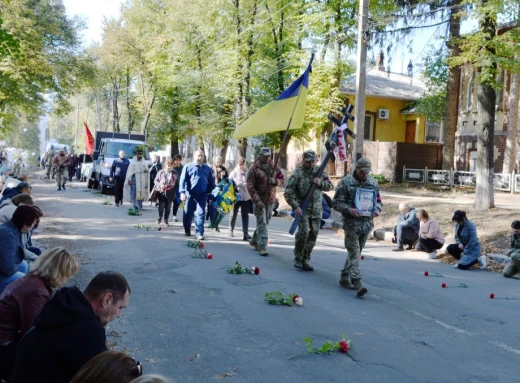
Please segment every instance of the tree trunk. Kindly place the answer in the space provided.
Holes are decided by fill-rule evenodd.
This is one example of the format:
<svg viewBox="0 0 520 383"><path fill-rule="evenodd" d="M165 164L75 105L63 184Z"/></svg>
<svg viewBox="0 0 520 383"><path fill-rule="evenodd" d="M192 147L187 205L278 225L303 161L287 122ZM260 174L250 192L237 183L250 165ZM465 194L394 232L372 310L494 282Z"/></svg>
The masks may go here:
<svg viewBox="0 0 520 383"><path fill-rule="evenodd" d="M278 164L281 169L287 169L287 151L290 140L293 134L289 131L287 134L287 138L284 145L280 147L279 154ZM283 137L285 133L285 131L281 131L283 132L279 132L280 138L281 143L283 144Z"/></svg>
<svg viewBox="0 0 520 383"><path fill-rule="evenodd" d="M96 130L101 131L102 129L102 110L97 93L95 95L96 106L97 114L98 129Z"/></svg>
<svg viewBox="0 0 520 383"><path fill-rule="evenodd" d="M142 124L141 131L145 136L146 138L147 132L147 126L149 122L152 108L153 108L154 103L155 99L155 94L153 94L149 104L148 106L147 104L145 116Z"/></svg>
<svg viewBox="0 0 520 383"><path fill-rule="evenodd" d="M172 159L174 155L179 154L180 154L179 145L179 143L177 139L173 140L171 140L170 144L171 148L170 152L170 156Z"/></svg>
<svg viewBox="0 0 520 383"><path fill-rule="evenodd" d="M130 90L130 79L129 70L127 67L126 80L126 93L125 91L126 97L127 116L128 132L132 132L134 123L132 116L130 105L130 96L129 98L130 93L129 88Z"/></svg>
<svg viewBox="0 0 520 383"><path fill-rule="evenodd" d="M516 162L517 140L518 111L519 107L520 77L519 73L512 73L510 87L508 104L508 116L507 133L506 146L504 154L503 173L512 173L515 167Z"/></svg>
<svg viewBox="0 0 520 383"><path fill-rule="evenodd" d="M110 120L111 108L112 100L112 96L110 92L107 92L107 114L105 128L104 130L107 131L108 129L109 124Z"/></svg>
<svg viewBox="0 0 520 383"><path fill-rule="evenodd" d="M218 154L222 157L223 161L224 162L225 162L228 148L229 146L229 141L228 139L224 139L222 142L222 146L220 150L220 154Z"/></svg>
<svg viewBox="0 0 520 383"><path fill-rule="evenodd" d="M443 154L442 169L449 170L454 167L455 147L455 136L457 128L459 102L460 72L460 66L453 66L448 69L447 90L446 104L444 120L444 133ZM461 23L460 14L460 6L452 10L450 17L450 22L449 26L450 32L450 40L448 44L449 54L449 58L459 56L460 48L458 43L453 40L460 38L460 27ZM461 4L463 0L453 0L451 5L456 6Z"/></svg>
<svg viewBox="0 0 520 383"><path fill-rule="evenodd" d="M238 148L239 156L247 160L247 138L243 138L238 140Z"/></svg>
<svg viewBox="0 0 520 383"><path fill-rule="evenodd" d="M112 106L113 124L113 131L115 132L119 132L120 130L119 120L118 101L119 87L116 81L114 79L113 86L113 96L112 100L113 108Z"/></svg>

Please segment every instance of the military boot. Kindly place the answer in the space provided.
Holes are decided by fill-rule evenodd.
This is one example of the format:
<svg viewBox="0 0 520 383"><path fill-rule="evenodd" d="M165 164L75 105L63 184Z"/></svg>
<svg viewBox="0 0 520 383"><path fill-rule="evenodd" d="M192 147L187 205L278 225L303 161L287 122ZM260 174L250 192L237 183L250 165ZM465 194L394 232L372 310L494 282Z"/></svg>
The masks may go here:
<svg viewBox="0 0 520 383"><path fill-rule="evenodd" d="M265 247L259 250L259 254L262 256L267 256L269 255L267 250Z"/></svg>
<svg viewBox="0 0 520 383"><path fill-rule="evenodd" d="M355 288L351 281L349 276L347 275L342 275L340 281L339 279L339 284L343 287L351 290L355 290Z"/></svg>
<svg viewBox="0 0 520 383"><path fill-rule="evenodd" d="M261 250L260 249L258 245L258 243L251 241L250 240L250 245L257 251Z"/></svg>
<svg viewBox="0 0 520 383"><path fill-rule="evenodd" d="M302 261L296 258L295 257L294 263L294 267L298 269L303 269L303 266Z"/></svg>
<svg viewBox="0 0 520 383"><path fill-rule="evenodd" d="M313 271L314 269L313 267L309 265L308 261L303 261L302 264L302 269L305 271Z"/></svg>
<svg viewBox="0 0 520 383"><path fill-rule="evenodd" d="M361 282L361 279L352 279L352 283L354 287L355 290L357 290L357 297L361 297L365 295L368 291L367 288L364 287Z"/></svg>

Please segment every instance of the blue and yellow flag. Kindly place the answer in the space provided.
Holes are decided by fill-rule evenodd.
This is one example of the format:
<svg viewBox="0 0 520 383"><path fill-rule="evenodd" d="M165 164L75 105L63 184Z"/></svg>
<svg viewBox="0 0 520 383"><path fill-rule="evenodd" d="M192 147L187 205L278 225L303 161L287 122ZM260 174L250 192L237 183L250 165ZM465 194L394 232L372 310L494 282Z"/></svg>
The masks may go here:
<svg viewBox="0 0 520 383"><path fill-rule="evenodd" d="M312 69L311 67L314 56L313 54L306 70L299 78L276 99L260 109L236 129L232 138L236 139L279 131L287 130L290 122L289 129L298 129L302 127L304 120L308 91L309 75Z"/></svg>

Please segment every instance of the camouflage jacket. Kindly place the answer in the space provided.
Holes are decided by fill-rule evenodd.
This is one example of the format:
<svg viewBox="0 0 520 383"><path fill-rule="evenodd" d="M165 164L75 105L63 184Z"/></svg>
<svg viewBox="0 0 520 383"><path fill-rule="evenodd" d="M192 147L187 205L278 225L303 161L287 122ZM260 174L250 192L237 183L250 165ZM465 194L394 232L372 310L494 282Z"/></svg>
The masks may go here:
<svg viewBox="0 0 520 383"><path fill-rule="evenodd" d="M516 237L515 236L514 234L511 234L511 238L510 249L511 253L519 253L520 251L520 236Z"/></svg>
<svg viewBox="0 0 520 383"><path fill-rule="evenodd" d="M274 170L274 163L271 159L265 164L263 164L257 159L250 168L247 175L247 189L251 197L251 200L256 204L265 202L267 197L267 203L274 203L276 199L276 186L284 186L284 175L278 166ZM266 195L268 191L270 195Z"/></svg>
<svg viewBox="0 0 520 383"><path fill-rule="evenodd" d="M63 169L67 168L70 164L71 160L67 155L63 156L62 156L58 154L58 155L55 156L53 160L53 166L57 169Z"/></svg>
<svg viewBox="0 0 520 383"><path fill-rule="evenodd" d="M52 166L55 155L53 153L51 154L47 153L45 161L46 166Z"/></svg>
<svg viewBox="0 0 520 383"><path fill-rule="evenodd" d="M319 166L315 166L314 169L305 170L301 165L292 174L289 178L285 187L285 191L284 196L287 203L291 206L293 210L300 206L303 202L308 192L319 169ZM327 173L324 171L321 177L322 182L320 187L316 187L308 206L304 214L313 218L321 218L322 214L322 200L321 196L323 191L328 191L334 189Z"/></svg>
<svg viewBox="0 0 520 383"><path fill-rule="evenodd" d="M333 209L343 214L343 230L353 230L357 232L364 233L370 232L373 227L373 219L370 217L360 216L362 217L353 217L348 212L348 208L355 208L354 200L357 188L371 189L376 191L376 206L381 212L382 206L381 198L379 192L379 186L377 182L370 174L365 181L361 181L356 178L353 171L353 174L345 176L337 186L335 195L333 199Z"/></svg>

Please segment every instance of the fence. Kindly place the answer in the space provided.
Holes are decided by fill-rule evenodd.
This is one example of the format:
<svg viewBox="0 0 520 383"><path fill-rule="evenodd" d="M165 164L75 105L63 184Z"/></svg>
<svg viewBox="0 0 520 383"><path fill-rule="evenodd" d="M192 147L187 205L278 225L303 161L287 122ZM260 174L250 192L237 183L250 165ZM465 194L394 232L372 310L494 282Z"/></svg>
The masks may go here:
<svg viewBox="0 0 520 383"><path fill-rule="evenodd" d="M427 185L428 184L451 187L456 186L463 186L476 187L476 173L472 172L452 170L435 170L426 168L418 169L406 168L404 165L402 176L403 182L416 183ZM502 191L508 191L512 194L515 192L520 192L520 174L516 174L514 171L510 174L506 173L498 173L494 174L494 189Z"/></svg>

